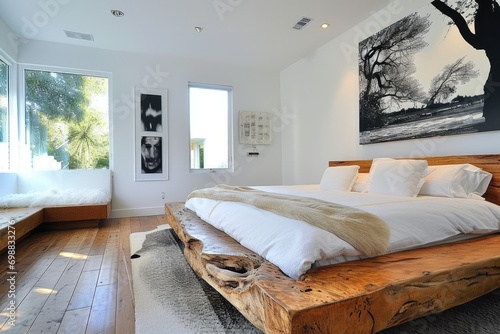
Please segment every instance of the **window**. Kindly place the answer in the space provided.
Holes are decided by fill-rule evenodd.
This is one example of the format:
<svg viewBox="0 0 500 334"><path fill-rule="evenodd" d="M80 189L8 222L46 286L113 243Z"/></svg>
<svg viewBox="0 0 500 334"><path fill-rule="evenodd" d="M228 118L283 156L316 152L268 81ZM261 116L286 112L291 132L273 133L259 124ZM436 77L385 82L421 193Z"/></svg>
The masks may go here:
<svg viewBox="0 0 500 334"><path fill-rule="evenodd" d="M78 169L109 168L109 111L108 78L84 75L35 70L24 70L25 86L25 101L26 143L29 148L31 167L36 170L43 169Z"/></svg>
<svg viewBox="0 0 500 334"><path fill-rule="evenodd" d="M189 83L189 106L190 128L190 150L191 170L208 170L212 171L223 170L232 170L232 88L225 86L195 84Z"/></svg>
<svg viewBox="0 0 500 334"><path fill-rule="evenodd" d="M5 170L9 169L9 151L8 130L9 122L8 118L9 108L9 66L4 62L0 58L0 170Z"/></svg>

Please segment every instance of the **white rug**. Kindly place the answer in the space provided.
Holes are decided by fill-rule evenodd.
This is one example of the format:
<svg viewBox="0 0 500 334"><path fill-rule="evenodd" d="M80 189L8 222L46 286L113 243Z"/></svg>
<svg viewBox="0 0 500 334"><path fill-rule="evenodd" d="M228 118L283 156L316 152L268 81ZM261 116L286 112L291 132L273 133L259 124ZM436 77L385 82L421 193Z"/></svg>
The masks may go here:
<svg viewBox="0 0 500 334"><path fill-rule="evenodd" d="M135 315L136 319L135 328L137 334L162 333L176 334L203 333L262 333L252 325L212 288L197 277L186 262L177 242L172 235L168 225L161 225L155 230L143 233L133 233L130 237L131 244L133 285L135 300Z"/></svg>

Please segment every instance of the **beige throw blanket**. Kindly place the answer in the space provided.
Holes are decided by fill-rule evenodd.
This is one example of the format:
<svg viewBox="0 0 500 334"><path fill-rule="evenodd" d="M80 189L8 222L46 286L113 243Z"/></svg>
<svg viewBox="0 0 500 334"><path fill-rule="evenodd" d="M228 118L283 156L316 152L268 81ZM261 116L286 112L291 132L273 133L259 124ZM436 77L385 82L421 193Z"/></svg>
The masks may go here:
<svg viewBox="0 0 500 334"><path fill-rule="evenodd" d="M220 201L242 202L285 217L306 222L329 232L352 245L356 249L367 256L376 256L382 254L386 251L389 242L390 232L386 223L376 216L367 212L351 207L332 203L312 198L278 194L261 191L247 187L238 187L223 185L219 185L215 187L193 191L187 198L207 198Z"/></svg>

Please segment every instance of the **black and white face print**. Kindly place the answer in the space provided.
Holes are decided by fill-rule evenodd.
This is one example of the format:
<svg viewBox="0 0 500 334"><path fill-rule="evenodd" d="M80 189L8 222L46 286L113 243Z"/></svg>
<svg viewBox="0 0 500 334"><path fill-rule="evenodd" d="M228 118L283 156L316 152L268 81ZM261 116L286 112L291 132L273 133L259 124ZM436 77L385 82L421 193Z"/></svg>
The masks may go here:
<svg viewBox="0 0 500 334"><path fill-rule="evenodd" d="M141 94L141 120L143 131L154 132L162 132L162 95Z"/></svg>

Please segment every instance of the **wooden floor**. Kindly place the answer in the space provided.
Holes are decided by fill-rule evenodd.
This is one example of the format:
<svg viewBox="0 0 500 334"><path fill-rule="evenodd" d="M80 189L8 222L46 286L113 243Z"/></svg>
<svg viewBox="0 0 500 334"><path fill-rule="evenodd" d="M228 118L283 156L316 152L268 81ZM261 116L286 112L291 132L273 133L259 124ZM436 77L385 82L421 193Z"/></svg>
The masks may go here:
<svg viewBox="0 0 500 334"><path fill-rule="evenodd" d="M101 334L112 333L134 333L134 308L132 290L129 233L151 230L167 222L163 216L133 218L109 219L101 223L99 228L33 232L27 239L17 242L15 249L16 268L9 268L8 254L4 253L0 257L0 333L97 333ZM16 304L15 327L11 325L9 306L14 299ZM9 281L12 272L16 272L14 281Z"/></svg>

